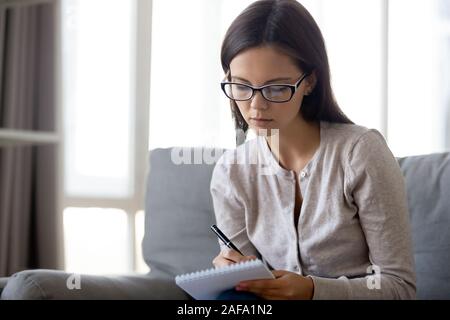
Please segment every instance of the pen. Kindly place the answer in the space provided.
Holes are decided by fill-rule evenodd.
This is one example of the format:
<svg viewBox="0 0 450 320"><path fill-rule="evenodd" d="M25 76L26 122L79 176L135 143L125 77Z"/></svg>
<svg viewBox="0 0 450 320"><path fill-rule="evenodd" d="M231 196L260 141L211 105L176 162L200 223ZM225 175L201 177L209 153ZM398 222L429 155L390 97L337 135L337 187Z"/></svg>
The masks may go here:
<svg viewBox="0 0 450 320"><path fill-rule="evenodd" d="M211 228L213 231L219 238L227 247L232 249L236 251L242 255L243 256L245 255L230 241L216 225L212 225Z"/></svg>

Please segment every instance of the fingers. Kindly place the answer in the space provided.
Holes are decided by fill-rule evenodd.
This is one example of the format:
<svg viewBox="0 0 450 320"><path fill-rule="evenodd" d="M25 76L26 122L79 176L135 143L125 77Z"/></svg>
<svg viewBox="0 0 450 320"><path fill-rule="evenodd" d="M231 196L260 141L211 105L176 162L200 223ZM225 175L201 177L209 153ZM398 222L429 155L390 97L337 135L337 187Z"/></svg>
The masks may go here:
<svg viewBox="0 0 450 320"><path fill-rule="evenodd" d="M257 291L269 289L279 289L281 285L280 284L276 279L271 279L269 280L257 280L243 281L238 284L236 288L247 290L249 289Z"/></svg>
<svg viewBox="0 0 450 320"><path fill-rule="evenodd" d="M265 299L271 300L284 299L284 290L281 289L281 285L279 284L278 280L273 279L271 280L260 280L241 282L235 287L236 291L245 291L254 293L256 295L261 297Z"/></svg>
<svg viewBox="0 0 450 320"><path fill-rule="evenodd" d="M276 277L274 278L278 278L289 273L288 271L280 270L272 270L272 274Z"/></svg>
<svg viewBox="0 0 450 320"><path fill-rule="evenodd" d="M231 260L229 260L225 258L220 255L219 255L215 257L212 262L215 267L222 267L228 265L234 264L235 262Z"/></svg>
<svg viewBox="0 0 450 320"><path fill-rule="evenodd" d="M249 256L242 256L241 254L234 250L230 249L223 249L219 254L219 255L214 258L212 262L215 267L219 267L250 260L257 259L257 257L253 255Z"/></svg>
<svg viewBox="0 0 450 320"><path fill-rule="evenodd" d="M220 253L222 256L223 257L229 260L236 262L243 260L244 256L243 256L239 253L236 251L232 249L222 249Z"/></svg>
<svg viewBox="0 0 450 320"><path fill-rule="evenodd" d="M278 289L253 289L241 290L236 288L236 291L240 292L243 291L250 292L258 296L268 300L272 300L285 299L284 294L283 292Z"/></svg>
<svg viewBox="0 0 450 320"><path fill-rule="evenodd" d="M277 279L263 280L255 280L243 281L238 284L235 289L238 291L248 291L266 299L296 299L303 300L312 299L313 295L314 286L311 279L306 280L305 277L299 275L288 271L278 270L272 270ZM312 282L309 285L308 281Z"/></svg>
<svg viewBox="0 0 450 320"><path fill-rule="evenodd" d="M261 295L256 294L256 295L261 297L266 300L286 300L286 297L282 296L281 296L278 294L273 295L263 294L259 294Z"/></svg>
<svg viewBox="0 0 450 320"><path fill-rule="evenodd" d="M247 261L256 259L256 257L254 256L241 256L239 262Z"/></svg>
<svg viewBox="0 0 450 320"><path fill-rule="evenodd" d="M242 257L239 253L234 250L230 249L223 249L219 254L219 255L215 257L213 261L213 265L216 267L221 267L233 264L239 262Z"/></svg>

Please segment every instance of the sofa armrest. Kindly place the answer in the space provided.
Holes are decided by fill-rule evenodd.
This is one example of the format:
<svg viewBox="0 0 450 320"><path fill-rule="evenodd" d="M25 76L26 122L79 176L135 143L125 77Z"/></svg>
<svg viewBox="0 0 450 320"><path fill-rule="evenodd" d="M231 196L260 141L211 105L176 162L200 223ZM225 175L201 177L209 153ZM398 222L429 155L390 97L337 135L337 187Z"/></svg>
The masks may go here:
<svg viewBox="0 0 450 320"><path fill-rule="evenodd" d="M6 285L9 278L5 277L1 277L3 278L0 278L0 297L1 295L3 290Z"/></svg>
<svg viewBox="0 0 450 320"><path fill-rule="evenodd" d="M87 299L132 299L136 300L145 299L159 300L160 299L178 299L180 300L189 299L189 296L175 284L174 279L167 277L154 277L150 274L144 275L106 276L84 275L77 275L55 270L41 270L28 270L16 273L8 281L1 295L1 299Z"/></svg>

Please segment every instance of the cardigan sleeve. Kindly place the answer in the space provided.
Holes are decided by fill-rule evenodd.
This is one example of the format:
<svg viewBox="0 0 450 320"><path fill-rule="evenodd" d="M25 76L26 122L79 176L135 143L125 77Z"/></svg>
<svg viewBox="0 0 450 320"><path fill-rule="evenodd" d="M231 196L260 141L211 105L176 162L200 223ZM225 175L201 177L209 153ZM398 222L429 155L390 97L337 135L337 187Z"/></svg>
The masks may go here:
<svg viewBox="0 0 450 320"><path fill-rule="evenodd" d="M210 186L210 191L212 198L215 216L217 225L224 233L241 251L245 255L254 255L260 257L260 255L249 239L248 237L246 223L246 209L239 197L230 176L230 165L218 162L213 171ZM219 239L220 248L227 248Z"/></svg>
<svg viewBox="0 0 450 320"><path fill-rule="evenodd" d="M313 280L315 288L313 299L415 299L415 278L411 239L409 218L404 180L401 170L395 158L389 149L382 135L377 131L373 129L363 134L356 141L348 156L346 167L348 174L346 185L358 210L358 215L366 240L369 251L369 259L372 265L367 275L350 279L344 276L334 279L310 276Z"/></svg>

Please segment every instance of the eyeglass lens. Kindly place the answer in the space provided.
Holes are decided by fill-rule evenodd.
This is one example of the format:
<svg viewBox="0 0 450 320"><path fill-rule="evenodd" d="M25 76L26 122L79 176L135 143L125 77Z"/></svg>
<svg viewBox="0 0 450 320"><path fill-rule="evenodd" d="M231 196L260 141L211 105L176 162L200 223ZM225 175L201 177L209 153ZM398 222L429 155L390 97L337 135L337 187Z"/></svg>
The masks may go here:
<svg viewBox="0 0 450 320"><path fill-rule="evenodd" d="M273 85L265 87L261 90L263 95L267 100L276 102L289 100L291 98L292 92L290 87L282 85ZM253 93L253 89L251 87L239 84L225 84L224 88L226 93L229 98L236 100L248 100L252 97Z"/></svg>

